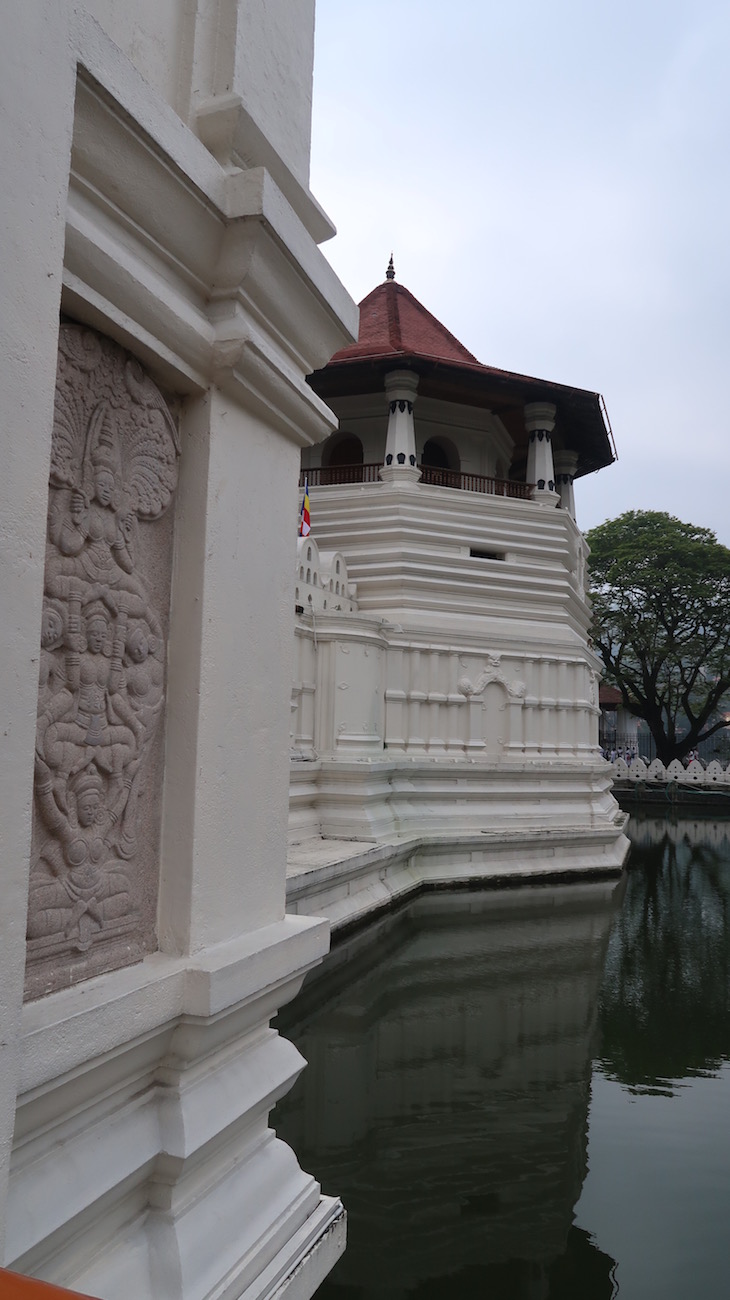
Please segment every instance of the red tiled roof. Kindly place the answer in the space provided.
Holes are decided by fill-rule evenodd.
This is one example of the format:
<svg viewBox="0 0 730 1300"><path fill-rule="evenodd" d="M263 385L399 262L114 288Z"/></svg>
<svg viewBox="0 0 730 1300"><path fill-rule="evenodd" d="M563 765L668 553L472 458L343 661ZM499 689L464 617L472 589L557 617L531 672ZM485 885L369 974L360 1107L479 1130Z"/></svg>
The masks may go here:
<svg viewBox="0 0 730 1300"><path fill-rule="evenodd" d="M601 684L599 687L599 705L606 707L616 707L622 704L622 696L621 692L617 687Z"/></svg>
<svg viewBox="0 0 730 1300"><path fill-rule="evenodd" d="M523 410L527 402L555 402L561 442L579 453L576 475L587 474L611 463L615 455L604 405L600 394L484 365L402 285L388 277L361 301L358 342L335 353L328 364L306 377L312 388L326 403L342 397L384 392L383 381L390 369L406 368L419 375L419 396L487 409L500 418L515 446L515 464L518 470L528 453Z"/></svg>
<svg viewBox="0 0 730 1300"><path fill-rule="evenodd" d="M330 364L358 359L397 355L426 357L458 364L479 365L478 360L402 285L392 280L385 280L360 302L360 322L358 343L335 353Z"/></svg>

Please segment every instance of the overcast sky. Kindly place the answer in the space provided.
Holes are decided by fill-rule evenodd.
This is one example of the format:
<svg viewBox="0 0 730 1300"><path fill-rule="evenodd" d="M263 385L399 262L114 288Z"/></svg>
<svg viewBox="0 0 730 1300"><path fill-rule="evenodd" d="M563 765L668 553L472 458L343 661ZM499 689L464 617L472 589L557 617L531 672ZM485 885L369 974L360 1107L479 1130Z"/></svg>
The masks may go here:
<svg viewBox="0 0 730 1300"><path fill-rule="evenodd" d="M730 171L728 165L730 6L710 0L510 0L441 0L317 0L311 188L339 229L322 249L357 302L382 279L392 249L398 279L484 363L603 393L620 457L617 464L576 483L578 519L585 530L630 508L659 509L710 528L730 547L730 386L727 382L730 305Z"/></svg>

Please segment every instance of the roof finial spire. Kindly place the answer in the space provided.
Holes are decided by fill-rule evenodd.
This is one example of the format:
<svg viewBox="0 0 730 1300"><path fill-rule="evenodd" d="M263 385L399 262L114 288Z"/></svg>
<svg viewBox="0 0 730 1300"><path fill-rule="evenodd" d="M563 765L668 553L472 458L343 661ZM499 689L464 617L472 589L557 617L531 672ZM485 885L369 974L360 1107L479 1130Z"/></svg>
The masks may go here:
<svg viewBox="0 0 730 1300"><path fill-rule="evenodd" d="M389 262L386 272L386 279L390 281L395 280L395 272L394 267L393 256L392 251Z"/></svg>

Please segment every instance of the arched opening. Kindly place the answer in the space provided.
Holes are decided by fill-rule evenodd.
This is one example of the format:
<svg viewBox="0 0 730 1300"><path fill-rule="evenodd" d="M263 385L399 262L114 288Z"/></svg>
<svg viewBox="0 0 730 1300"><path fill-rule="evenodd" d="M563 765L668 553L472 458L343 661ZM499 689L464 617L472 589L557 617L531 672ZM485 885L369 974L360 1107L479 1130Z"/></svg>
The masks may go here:
<svg viewBox="0 0 730 1300"><path fill-rule="evenodd" d="M331 472L326 480L332 483L361 482L363 478L362 468L364 456L362 443L356 435L346 432L340 432L331 437L323 449L322 462L323 468Z"/></svg>
<svg viewBox="0 0 730 1300"><path fill-rule="evenodd" d="M452 442L446 438L430 438L424 445L421 459L422 471L422 481L437 485L459 487L460 459L458 451Z"/></svg>

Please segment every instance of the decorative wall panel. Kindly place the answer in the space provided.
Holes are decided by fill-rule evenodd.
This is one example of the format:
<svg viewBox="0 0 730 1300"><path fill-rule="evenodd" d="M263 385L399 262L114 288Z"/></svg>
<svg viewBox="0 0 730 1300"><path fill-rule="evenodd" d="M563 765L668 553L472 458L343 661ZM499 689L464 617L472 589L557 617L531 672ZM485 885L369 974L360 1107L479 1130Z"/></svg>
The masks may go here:
<svg viewBox="0 0 730 1300"><path fill-rule="evenodd" d="M34 820L28 911L26 991L31 998L138 959L156 946L155 931L162 777L166 650L172 542L172 511L180 449L175 423L160 393L138 362L110 340L78 325L61 326L50 475L36 742Z"/></svg>

